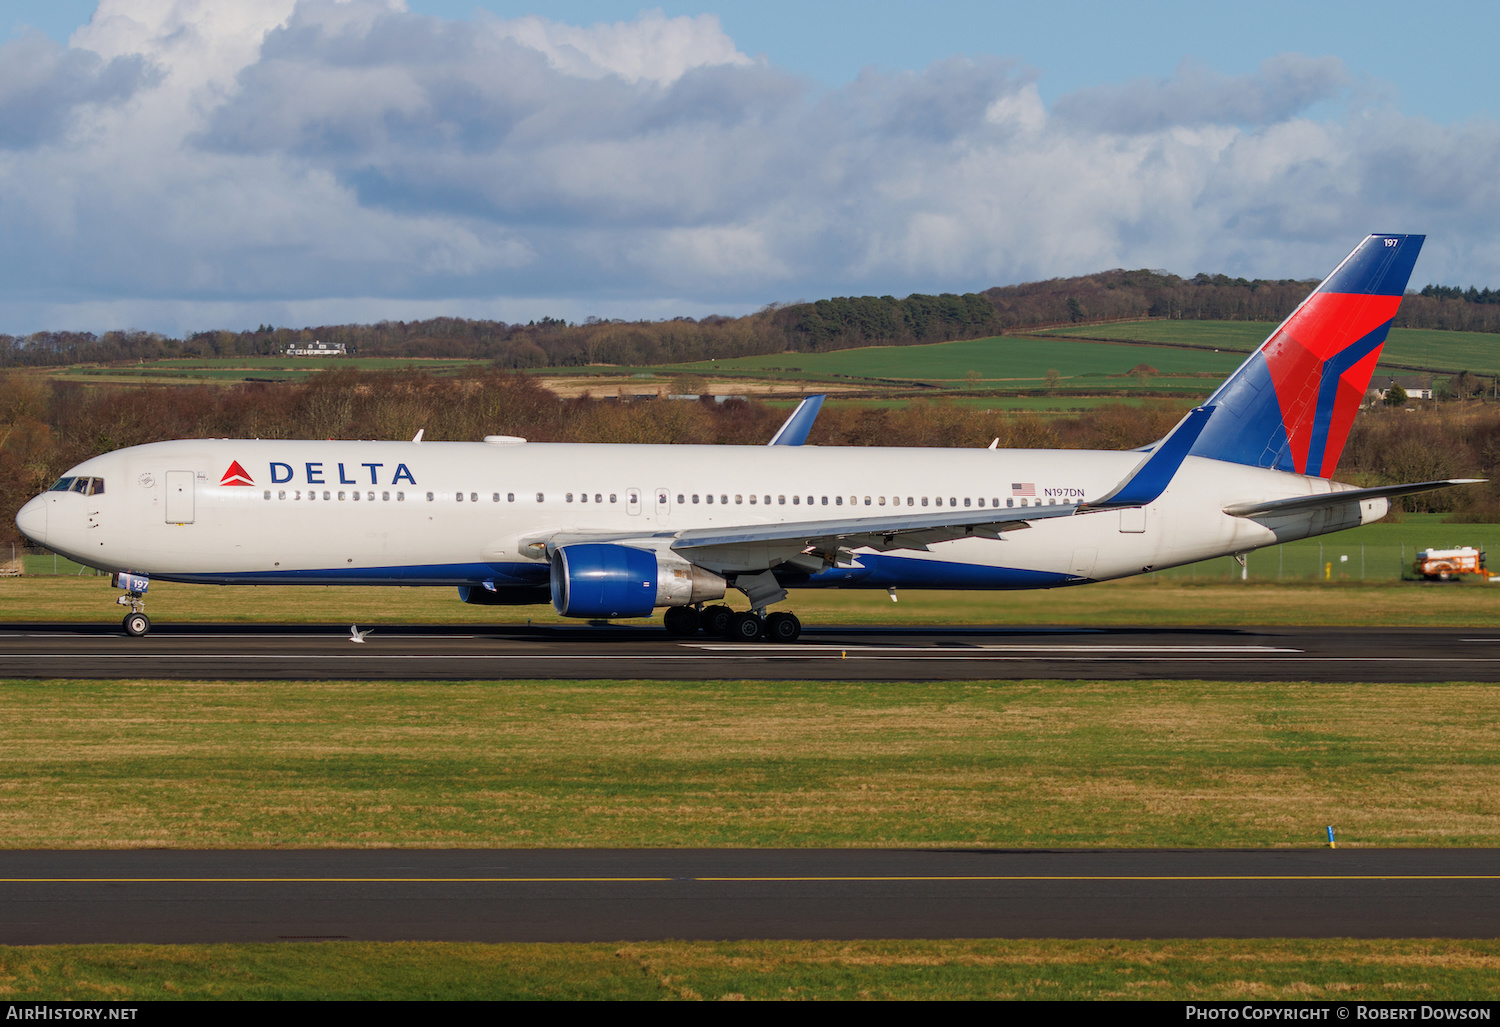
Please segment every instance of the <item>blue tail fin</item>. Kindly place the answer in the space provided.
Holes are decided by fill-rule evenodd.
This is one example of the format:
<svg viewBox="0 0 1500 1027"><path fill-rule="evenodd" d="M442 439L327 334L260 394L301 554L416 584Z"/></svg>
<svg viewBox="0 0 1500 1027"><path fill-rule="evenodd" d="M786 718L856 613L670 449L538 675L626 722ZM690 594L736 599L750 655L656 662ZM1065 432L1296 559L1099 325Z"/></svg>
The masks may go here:
<svg viewBox="0 0 1500 1027"><path fill-rule="evenodd" d="M1425 236L1375 234L1367 237L1206 402L1216 410L1191 451L1193 455L1329 478L1333 475Z"/></svg>

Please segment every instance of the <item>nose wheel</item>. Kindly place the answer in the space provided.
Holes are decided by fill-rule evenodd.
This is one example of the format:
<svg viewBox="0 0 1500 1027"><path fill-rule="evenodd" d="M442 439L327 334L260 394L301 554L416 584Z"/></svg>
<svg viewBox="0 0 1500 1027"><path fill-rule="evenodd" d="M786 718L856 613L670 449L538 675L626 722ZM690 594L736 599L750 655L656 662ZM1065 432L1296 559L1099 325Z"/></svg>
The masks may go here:
<svg viewBox="0 0 1500 1027"><path fill-rule="evenodd" d="M125 616L122 623L126 634L133 637L140 637L146 635L150 629L150 621L146 614L139 612L132 612Z"/></svg>

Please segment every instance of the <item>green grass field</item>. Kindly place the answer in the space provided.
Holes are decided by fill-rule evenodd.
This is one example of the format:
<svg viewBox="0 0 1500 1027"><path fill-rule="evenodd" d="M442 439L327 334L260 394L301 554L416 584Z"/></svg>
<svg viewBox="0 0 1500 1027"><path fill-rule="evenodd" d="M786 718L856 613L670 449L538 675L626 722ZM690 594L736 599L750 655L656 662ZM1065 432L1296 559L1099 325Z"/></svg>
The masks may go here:
<svg viewBox="0 0 1500 1027"><path fill-rule="evenodd" d="M9 680L0 683L0 826L7 846L20 848L709 847L1317 847L1332 823L1343 847L1500 845L1500 691L1485 683L1385 685L1166 681L868 682L645 681L291 682Z"/></svg>
<svg viewBox="0 0 1500 1027"><path fill-rule="evenodd" d="M1135 378L1083 378L1093 376L1124 375L1139 364L1147 363L1163 373L1145 383L1155 390L1174 387L1202 388L1202 384L1183 383L1164 376L1202 373L1225 377L1241 362L1238 354L1150 346L1120 346L1071 340L1000 337L929 345L869 347L821 353L785 353L679 366L668 370L811 377L848 376L862 378L895 379L964 384L971 370L989 385L1024 383L1025 388L1045 382L1047 369L1058 369L1067 388L1082 387L1082 383L1109 390L1140 389L1143 384Z"/></svg>
<svg viewBox="0 0 1500 1027"><path fill-rule="evenodd" d="M966 1000L1224 1000L1377 1002L1500 998L1500 942L1485 940L1322 940L1005 941L1001 940L480 945L423 943L353 943L163 946L132 945L0 947L0 993L6 1000L131 1001L190 999L279 1000L504 1000Z"/></svg>
<svg viewBox="0 0 1500 1027"><path fill-rule="evenodd" d="M49 371L49 375L60 379L132 384L233 384L252 379L299 380L326 370L354 368L365 371L381 371L414 368L437 374L445 374L472 367L486 367L487 361L461 359L359 358L234 357L217 359L210 358L170 359L132 365L77 365Z"/></svg>
<svg viewBox="0 0 1500 1027"><path fill-rule="evenodd" d="M1500 335L1492 333L1458 332L1424 329L1393 328L1382 350L1381 365L1400 365L1442 371L1450 373L1465 370L1487 375L1500 374ZM1192 346L1203 346L1244 353L1254 350L1277 325L1267 322L1207 321L1153 321L1046 330L1037 334L1063 337L1072 336L1150 343L1161 342Z"/></svg>

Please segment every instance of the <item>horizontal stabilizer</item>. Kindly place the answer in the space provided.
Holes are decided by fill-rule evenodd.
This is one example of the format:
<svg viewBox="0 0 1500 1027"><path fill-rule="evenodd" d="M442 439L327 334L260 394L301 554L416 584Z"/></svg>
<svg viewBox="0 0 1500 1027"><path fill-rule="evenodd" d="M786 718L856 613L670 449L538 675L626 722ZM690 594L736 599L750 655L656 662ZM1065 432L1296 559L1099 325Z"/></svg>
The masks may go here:
<svg viewBox="0 0 1500 1027"><path fill-rule="evenodd" d="M807 397L802 401L767 444L771 446L800 446L805 443L822 405L826 398L826 394L815 394Z"/></svg>
<svg viewBox="0 0 1500 1027"><path fill-rule="evenodd" d="M1085 503L1084 510L1099 510L1143 506L1156 500L1166 489L1212 416L1215 407L1206 406L1193 409L1141 462L1124 480L1099 500Z"/></svg>
<svg viewBox="0 0 1500 1027"><path fill-rule="evenodd" d="M1249 517L1295 513L1379 498L1390 498L1432 491L1454 486L1481 483L1488 479L1449 479L1442 480L1358 489L1346 489L1313 495L1260 502L1248 502L1225 507L1224 512L1232 516Z"/></svg>

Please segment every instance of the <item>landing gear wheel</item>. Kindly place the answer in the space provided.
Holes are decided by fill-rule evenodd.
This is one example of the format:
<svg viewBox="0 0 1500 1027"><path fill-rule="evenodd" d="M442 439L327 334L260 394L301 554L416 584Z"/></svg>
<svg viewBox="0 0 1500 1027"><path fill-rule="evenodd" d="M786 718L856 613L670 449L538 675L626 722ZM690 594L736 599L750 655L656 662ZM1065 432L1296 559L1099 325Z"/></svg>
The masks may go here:
<svg viewBox="0 0 1500 1027"><path fill-rule="evenodd" d="M144 613L130 613L125 616L122 623L126 634L133 637L140 637L146 635L150 629L150 620Z"/></svg>
<svg viewBox="0 0 1500 1027"><path fill-rule="evenodd" d="M764 631L764 622L753 613L746 612L733 615L728 636L737 641L752 642L760 639Z"/></svg>
<svg viewBox="0 0 1500 1027"><path fill-rule="evenodd" d="M700 624L703 631L709 635L726 636L730 635L731 623L735 615L733 609L725 605L716 605L705 608L700 615Z"/></svg>
<svg viewBox="0 0 1500 1027"><path fill-rule="evenodd" d="M781 643L790 643L795 641L800 637L801 627L799 619L793 614L789 612L778 612L769 615L766 619L764 628L766 637L769 641Z"/></svg>
<svg viewBox="0 0 1500 1027"><path fill-rule="evenodd" d="M699 630L701 618L698 611L689 605L682 607L670 607L664 612L663 619L664 625L669 634L679 637L686 637L696 634Z"/></svg>

